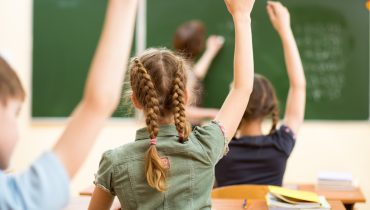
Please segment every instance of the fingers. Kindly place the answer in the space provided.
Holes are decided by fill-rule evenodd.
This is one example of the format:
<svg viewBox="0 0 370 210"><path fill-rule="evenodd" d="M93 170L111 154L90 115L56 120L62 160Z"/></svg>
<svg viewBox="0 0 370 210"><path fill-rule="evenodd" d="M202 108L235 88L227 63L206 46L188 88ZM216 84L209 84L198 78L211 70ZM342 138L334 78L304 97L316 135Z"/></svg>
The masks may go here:
<svg viewBox="0 0 370 210"><path fill-rule="evenodd" d="M224 0L226 6L229 12L231 12L230 5L229 7L230 4L230 0Z"/></svg>
<svg viewBox="0 0 370 210"><path fill-rule="evenodd" d="M267 5L271 7L275 12L276 13L284 9L285 7L279 2L272 1L268 1L267 4Z"/></svg>
<svg viewBox="0 0 370 210"><path fill-rule="evenodd" d="M216 37L219 44L221 46L224 44L225 40L226 39L222 36L218 36Z"/></svg>
<svg viewBox="0 0 370 210"><path fill-rule="evenodd" d="M210 36L207 40L207 50L215 54L217 54L219 50L223 47L224 43L224 37L215 35Z"/></svg>
<svg viewBox="0 0 370 210"><path fill-rule="evenodd" d="M253 8L253 7L255 0L224 0L227 8L228 8L228 10L233 17L244 18L246 17L249 18L249 16Z"/></svg>
<svg viewBox="0 0 370 210"><path fill-rule="evenodd" d="M282 2L272 1L267 1L267 4L273 6L274 8L278 7L277 8L285 7L280 3Z"/></svg>
<svg viewBox="0 0 370 210"><path fill-rule="evenodd" d="M209 44L216 45L223 45L225 40L223 36L213 35L211 35L208 39Z"/></svg>
<svg viewBox="0 0 370 210"><path fill-rule="evenodd" d="M216 35L210 35L208 38L208 40L213 40L217 39L218 36Z"/></svg>
<svg viewBox="0 0 370 210"><path fill-rule="evenodd" d="M270 21L274 21L276 19L276 15L274 10L273 7L273 5L272 7L269 3L266 7L268 15L270 19Z"/></svg>
<svg viewBox="0 0 370 210"><path fill-rule="evenodd" d="M289 17L289 12L287 8L279 2L269 1L268 0L267 7L267 11L270 17L275 17L275 19L283 19L287 17ZM272 18L271 20L273 20Z"/></svg>
<svg viewBox="0 0 370 210"><path fill-rule="evenodd" d="M278 14L282 12L286 12L288 11L286 7L282 4L280 3L282 2L271 1L267 1L267 5L268 7L272 7L272 8L276 15L277 14Z"/></svg>
<svg viewBox="0 0 370 210"><path fill-rule="evenodd" d="M220 41L223 43L225 42L225 38L222 36L218 36Z"/></svg>

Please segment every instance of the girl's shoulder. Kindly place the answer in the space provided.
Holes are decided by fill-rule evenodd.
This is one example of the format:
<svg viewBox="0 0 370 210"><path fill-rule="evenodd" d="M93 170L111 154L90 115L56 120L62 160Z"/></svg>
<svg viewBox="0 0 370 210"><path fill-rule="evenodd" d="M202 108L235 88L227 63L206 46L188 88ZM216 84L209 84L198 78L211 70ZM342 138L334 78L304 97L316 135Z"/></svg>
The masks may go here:
<svg viewBox="0 0 370 210"><path fill-rule="evenodd" d="M212 163L216 162L223 157L223 155L227 153L228 151L228 142L225 136L225 131L223 125L216 121L212 121L204 125L194 127L194 128L190 137L195 139L193 140L197 142L197 144L201 145L203 152L207 153Z"/></svg>
<svg viewBox="0 0 370 210"><path fill-rule="evenodd" d="M105 159L108 161L113 165L118 165L131 160L142 156L142 152L140 151L138 151L137 142L132 142L120 146L113 149L108 150L103 153L103 158L101 159Z"/></svg>
<svg viewBox="0 0 370 210"><path fill-rule="evenodd" d="M220 122L216 121L212 121L208 123L200 126L197 126L193 127L192 135L193 133L197 139L198 138L200 140L212 138L212 139L217 138L215 139L220 139L224 140L225 138L225 131L223 126Z"/></svg>
<svg viewBox="0 0 370 210"><path fill-rule="evenodd" d="M281 139L294 140L296 140L296 137L294 133L291 128L283 124L271 135L275 135Z"/></svg>

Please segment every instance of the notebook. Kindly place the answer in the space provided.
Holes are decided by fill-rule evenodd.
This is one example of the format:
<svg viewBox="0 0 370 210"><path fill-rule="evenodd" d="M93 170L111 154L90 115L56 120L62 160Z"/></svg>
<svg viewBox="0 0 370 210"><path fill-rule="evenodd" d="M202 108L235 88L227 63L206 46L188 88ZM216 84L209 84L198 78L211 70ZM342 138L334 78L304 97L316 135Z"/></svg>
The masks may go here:
<svg viewBox="0 0 370 210"><path fill-rule="evenodd" d="M327 210L331 208L325 197L319 196L315 193L311 192L294 190L273 186L269 186L269 192L266 196L266 200L270 210L283 210L287 209L292 210Z"/></svg>
<svg viewBox="0 0 370 210"><path fill-rule="evenodd" d="M317 185L318 189L331 190L353 190L355 185L352 174L348 173L325 172L324 172L322 172L318 174L318 178Z"/></svg>

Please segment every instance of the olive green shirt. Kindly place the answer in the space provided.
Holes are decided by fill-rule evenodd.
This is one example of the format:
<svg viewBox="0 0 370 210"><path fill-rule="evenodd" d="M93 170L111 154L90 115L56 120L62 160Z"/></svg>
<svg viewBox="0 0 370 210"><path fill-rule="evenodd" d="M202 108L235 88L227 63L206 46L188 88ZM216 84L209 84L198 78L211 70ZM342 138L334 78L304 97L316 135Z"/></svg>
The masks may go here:
<svg viewBox="0 0 370 210"><path fill-rule="evenodd" d="M188 210L211 209L211 192L214 182L214 168L216 164L224 154L227 147L227 144L222 127L216 122L212 122L204 126L198 126L194 128L190 135L188 140L184 143L180 143L178 133L174 125L170 125L160 126L157 138L157 148L159 155L169 161L169 170L167 178L167 190L162 193L152 188L147 184L146 177L144 173L144 156L150 145L149 138L146 128L141 129L137 131L135 142L105 152L101 160L95 182L96 186L118 197L123 209L128 210L138 209L143 210Z"/></svg>

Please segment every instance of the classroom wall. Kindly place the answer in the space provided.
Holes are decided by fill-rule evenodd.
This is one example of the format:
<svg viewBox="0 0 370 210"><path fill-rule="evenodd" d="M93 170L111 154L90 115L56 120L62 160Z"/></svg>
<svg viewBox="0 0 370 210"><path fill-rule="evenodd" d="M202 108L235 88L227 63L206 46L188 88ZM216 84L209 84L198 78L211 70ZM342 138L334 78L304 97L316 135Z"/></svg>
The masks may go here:
<svg viewBox="0 0 370 210"><path fill-rule="evenodd" d="M298 136L296 147L290 159L285 178L285 182L314 183L318 171L323 170L346 171L354 174L368 199L370 199L370 151L370 123L366 121L356 122L314 121L307 121L303 126ZM0 52L6 51L12 62L27 90L30 94L31 71L32 19L32 1L24 0L13 1L9 0L0 0ZM30 96L29 94L19 119L20 125L21 138L12 160L12 167L16 172L23 169L44 150L51 148L62 131L65 124L64 122L51 122L35 123L30 120ZM93 182L93 175L97 168L100 157L103 151L131 141L135 134L135 129L140 126L130 121L124 122L109 122L101 134L87 160L74 180L71 186L73 195L77 195L78 191ZM359 210L370 209L370 201L369 204L357 206Z"/></svg>

